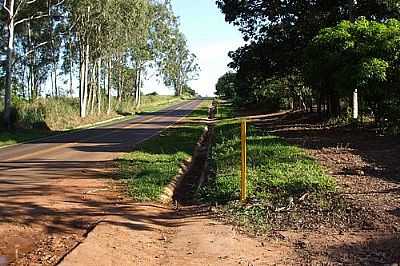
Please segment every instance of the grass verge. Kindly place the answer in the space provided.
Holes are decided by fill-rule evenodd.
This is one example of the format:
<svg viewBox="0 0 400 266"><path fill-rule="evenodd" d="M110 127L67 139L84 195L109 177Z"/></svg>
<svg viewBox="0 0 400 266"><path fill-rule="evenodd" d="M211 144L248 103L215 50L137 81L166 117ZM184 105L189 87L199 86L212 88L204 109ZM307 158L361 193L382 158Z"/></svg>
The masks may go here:
<svg viewBox="0 0 400 266"><path fill-rule="evenodd" d="M123 110L128 110L128 107L121 106L116 108L122 111L114 112L108 115L104 113L100 114L93 114L83 118L79 118L79 104L73 99L61 98L59 99L46 99L33 103L19 103L19 122L20 126L15 130L11 132L5 130L0 127L0 147L3 147L20 143L65 132L80 128L85 128L86 125L97 123L119 117L118 112L123 112ZM152 112L157 111L182 101L179 97L169 96L143 96L143 106L140 112ZM46 130L29 128L36 123L42 124L49 128ZM133 117L127 113L126 118Z"/></svg>
<svg viewBox="0 0 400 266"><path fill-rule="evenodd" d="M128 195L138 201L157 201L163 193L164 189L178 173L181 163L193 155L194 148L203 131L204 127L200 120L207 118L210 101L204 101L197 110L193 111L183 122L178 124L174 127L169 128L163 132L158 136L147 141L138 146L135 151L127 154L118 160L119 169L118 178L122 180L127 186Z"/></svg>
<svg viewBox="0 0 400 266"><path fill-rule="evenodd" d="M248 204L242 204L238 202L240 190L240 125L238 120L226 117L231 113L225 104L220 113L222 117L215 127L215 141L212 151L212 163L215 174L201 191L199 196L202 200L213 204L217 203L225 205L222 210L234 222L258 231L264 231L272 229L283 229L287 227L301 227L314 224L310 221L320 217L328 222L335 217L330 217L332 210L338 209L343 210L341 201L332 198L336 187L334 179L326 174L318 163L300 148L289 144L284 140L250 124L248 135L249 199Z"/></svg>

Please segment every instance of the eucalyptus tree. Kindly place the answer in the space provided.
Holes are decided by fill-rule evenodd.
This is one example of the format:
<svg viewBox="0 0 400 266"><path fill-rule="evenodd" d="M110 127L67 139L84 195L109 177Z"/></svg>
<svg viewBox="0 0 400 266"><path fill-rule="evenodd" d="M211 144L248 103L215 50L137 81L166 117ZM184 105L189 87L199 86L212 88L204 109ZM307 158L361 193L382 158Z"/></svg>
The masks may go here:
<svg viewBox="0 0 400 266"><path fill-rule="evenodd" d="M135 72L134 78L135 78L134 84L135 104L137 109L140 108L141 102L141 88L148 68L153 68L160 65L159 64L166 56L169 52L169 48L168 43L170 43L171 32L177 28L177 19L172 10L172 7L169 1L149 1L149 8L147 11L147 18L142 25L143 26L142 31L132 43L132 48L130 49Z"/></svg>
<svg viewBox="0 0 400 266"><path fill-rule="evenodd" d="M196 55L190 52L187 42L183 34L177 29L175 29L171 38L171 45L167 54L164 60L161 64L165 84L174 88L176 97L182 95L184 86L190 81L197 78L198 73L200 68L198 64Z"/></svg>
<svg viewBox="0 0 400 266"><path fill-rule="evenodd" d="M7 47L6 60L7 64L6 69L6 77L4 99L4 121L7 127L11 127L11 106L12 104L11 99L13 75L13 69L15 61L15 51L16 31L17 27L21 27L29 23L45 18L49 17L46 6L43 1L35 0L2 0L2 16L5 17L5 26L7 33ZM32 48L32 51L48 43L48 40ZM54 4L52 1L50 4ZM29 54L31 51L27 51Z"/></svg>
<svg viewBox="0 0 400 266"><path fill-rule="evenodd" d="M55 97L60 95L58 80L59 73L69 74L69 95L73 95L73 84L74 72L79 73L79 97L81 118L96 111L102 112L103 95L107 94L108 98L107 113L111 113L111 101L114 89L116 89L119 101L133 95L138 109L140 105L141 86L148 70L177 56L177 47L174 43L175 33L179 32L177 18L173 13L170 1L158 0L29 0L2 0L3 9L0 14L2 19L1 30L5 30L7 34L2 36L0 43L9 42L5 57L7 64L6 71L5 108L4 116L8 126L11 106L11 88L19 86L22 90L22 95L33 99L39 95L39 88L50 79ZM185 49L180 49L185 53L180 63L182 72L190 69L193 57L188 51L184 42ZM184 84L185 78L179 78L179 84Z"/></svg>

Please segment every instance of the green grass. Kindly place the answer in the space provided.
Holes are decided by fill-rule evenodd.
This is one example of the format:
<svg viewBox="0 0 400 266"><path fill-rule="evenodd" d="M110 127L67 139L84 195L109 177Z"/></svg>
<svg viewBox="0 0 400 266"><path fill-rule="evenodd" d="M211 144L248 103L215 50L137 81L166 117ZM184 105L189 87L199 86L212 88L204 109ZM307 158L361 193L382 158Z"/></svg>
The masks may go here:
<svg viewBox="0 0 400 266"><path fill-rule="evenodd" d="M215 174L200 192L200 199L213 204L218 203L225 205L227 212L242 224L260 229L268 228L275 210L287 206L292 202L296 203L306 194L317 201L321 208L325 208L326 203L323 199L319 199L318 195L334 192L336 185L333 179L325 173L321 167L314 159L307 155L303 149L289 144L283 139L270 134L266 131L255 127L250 124L248 132L248 178L249 200L247 205L238 204L240 192L240 126L239 121L232 119L221 119L215 127L215 141L212 151L212 163ZM222 109L222 117L229 117L230 111ZM299 213L300 217L290 217L294 221L301 218ZM229 105L222 108L229 109Z"/></svg>
<svg viewBox="0 0 400 266"><path fill-rule="evenodd" d="M250 198L254 198L271 201L284 197L295 196L300 196L307 192L322 191L334 189L335 184L331 178L327 176L316 161L305 154L302 149L289 144L281 138L268 134L268 133L250 126L248 134L248 156L249 178L249 194ZM226 123L220 123L216 126L215 131L216 140L213 152L214 166L216 170L216 177L213 184L207 188L205 196L211 201L226 202L239 198L240 166L240 124L236 121Z"/></svg>
<svg viewBox="0 0 400 266"><path fill-rule="evenodd" d="M232 103L221 101L222 100L217 100L217 111L216 118L219 119L228 119L233 117L234 115L234 110L231 104Z"/></svg>
<svg viewBox="0 0 400 266"><path fill-rule="evenodd" d="M79 117L79 104L78 99L65 98L39 99L33 102L21 101L16 102L15 105L18 109L18 116L17 129L13 132L8 132L0 127L0 147L7 146L47 136L55 134L64 131L69 131L77 128L83 126L103 121L117 117L118 113L124 113L129 114L135 111L132 103L128 102L118 103L114 100L113 105L113 112L107 116L105 109L101 114L94 113L84 118ZM142 111L150 112L157 111L175 103L182 101L179 97L171 96L158 96L143 96L142 103ZM32 128L37 124L48 128L45 130L37 130ZM127 118L132 118L128 114Z"/></svg>
<svg viewBox="0 0 400 266"><path fill-rule="evenodd" d="M192 156L195 145L203 132L203 125L198 122L202 119L207 118L209 101L204 101L200 107L187 117L186 122L179 126L168 129L158 136L147 141L136 148L136 150L124 156L118 160L119 166L119 172L118 177L126 183L129 195L136 200L141 201L157 201L163 193L164 189L178 173L181 163Z"/></svg>

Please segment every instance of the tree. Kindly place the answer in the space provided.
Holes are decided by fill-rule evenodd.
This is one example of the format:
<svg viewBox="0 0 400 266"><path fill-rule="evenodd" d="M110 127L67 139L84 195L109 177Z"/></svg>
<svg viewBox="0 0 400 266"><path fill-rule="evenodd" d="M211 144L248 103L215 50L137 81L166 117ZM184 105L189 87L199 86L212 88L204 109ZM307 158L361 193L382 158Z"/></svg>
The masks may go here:
<svg viewBox="0 0 400 266"><path fill-rule="evenodd" d="M229 99L235 99L238 92L237 91L239 88L237 78L237 74L233 72L229 72L220 77L216 85L216 94L221 97Z"/></svg>
<svg viewBox="0 0 400 266"><path fill-rule="evenodd" d="M399 17L399 8L393 1L369 0L352 1L348 0L331 1L319 0L315 1L295 0L284 1L236 0L217 0L217 5L225 15L226 21L239 27L247 44L230 54L233 61L230 66L237 71L239 79L245 82L263 79L283 78L292 83L288 84L292 91L289 95L296 95L301 99L304 84L298 81L303 79L303 72L305 61L304 53L307 46L321 29L334 26L341 21L353 17L365 16L367 18L383 21L389 17ZM338 105L338 97L328 97L328 95L314 95L322 100L325 96L331 106Z"/></svg>
<svg viewBox="0 0 400 266"><path fill-rule="evenodd" d="M183 88L190 81L197 78L198 73L200 69L197 62L197 58L194 54L190 52L187 46L187 42L183 34L176 29L173 33L172 42L167 56L163 62L161 63L162 71L164 75L164 81L167 86L171 86L174 88L176 96L181 96L183 92Z"/></svg>
<svg viewBox="0 0 400 266"><path fill-rule="evenodd" d="M393 122L400 118L400 113L394 111L393 107L398 105L400 95L397 88L400 78L398 68L400 61L400 22L393 19L383 23L371 21L363 18L357 20L353 23L349 21L343 21L337 26L324 29L315 37L306 51L307 61L305 72L306 81L313 89L329 95L336 95L341 98L345 98L349 103L353 93L353 89L357 89L366 105L374 114L378 122L390 117Z"/></svg>
<svg viewBox="0 0 400 266"><path fill-rule="evenodd" d="M79 77L79 96L81 117L100 112L106 95L108 102L107 113L111 113L113 93L116 89L118 102L135 99L136 107L140 108L141 87L149 69L160 66L160 62L167 62L166 58L172 58L176 52L173 46L175 34L180 34L178 27L178 20L173 13L170 1L150 0L67 0L2 0L0 31L5 32L0 39L0 45L7 43L8 48L1 51L5 51L6 67L0 64L0 77L5 74L5 109L4 116L6 123L10 126L10 110L13 96L33 100L41 96L43 85L51 79L52 89L50 95L58 97L62 94L58 80L60 73L69 75L69 95L74 96L73 79L76 73ZM190 66L181 64L182 68L190 69Z"/></svg>
<svg viewBox="0 0 400 266"><path fill-rule="evenodd" d="M3 4L3 10L5 18L8 38L7 53L6 80L5 84L4 105L4 122L9 129L11 126L11 95L13 76L13 70L15 58L15 30L18 25L22 24L47 17L49 15L40 10L33 8L33 4L37 2L37 0L32 1L22 0L4 0L2 4Z"/></svg>

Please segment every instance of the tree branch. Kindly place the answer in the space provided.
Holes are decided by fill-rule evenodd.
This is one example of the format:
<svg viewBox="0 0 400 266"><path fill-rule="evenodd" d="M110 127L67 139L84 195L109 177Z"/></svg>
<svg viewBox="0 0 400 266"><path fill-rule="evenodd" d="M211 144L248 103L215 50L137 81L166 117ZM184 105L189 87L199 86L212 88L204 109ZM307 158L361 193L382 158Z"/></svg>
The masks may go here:
<svg viewBox="0 0 400 266"><path fill-rule="evenodd" d="M43 42L34 47L29 51L27 52L22 56L20 57L25 57L33 53L36 49L41 47L49 43L49 41L45 41L47 42Z"/></svg>
<svg viewBox="0 0 400 266"><path fill-rule="evenodd" d="M25 1L26 0L21 0L17 6L17 7L14 13L13 17L15 17L18 13L21 7Z"/></svg>
<svg viewBox="0 0 400 266"><path fill-rule="evenodd" d="M35 17L36 16L32 16L28 18L22 19L14 23L15 26L25 22L27 21L39 19L47 17L49 17L49 15L47 14L43 15L39 15Z"/></svg>
<svg viewBox="0 0 400 266"><path fill-rule="evenodd" d="M7 0L4 0L3 7L5 9L11 18L11 12L9 8L8 10L7 4Z"/></svg>
<svg viewBox="0 0 400 266"><path fill-rule="evenodd" d="M60 1L56 4L53 6L56 7L64 3L65 1L66 0L62 0Z"/></svg>

